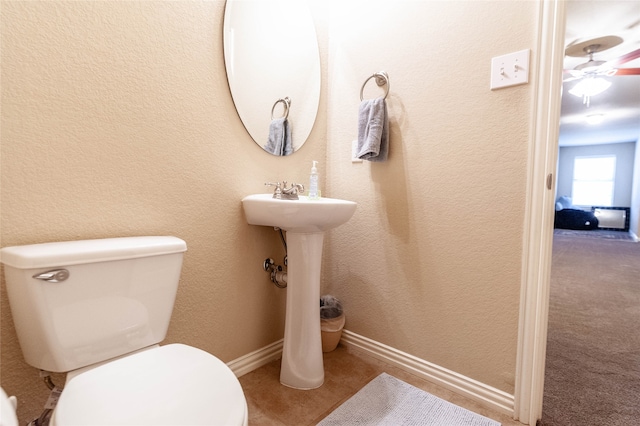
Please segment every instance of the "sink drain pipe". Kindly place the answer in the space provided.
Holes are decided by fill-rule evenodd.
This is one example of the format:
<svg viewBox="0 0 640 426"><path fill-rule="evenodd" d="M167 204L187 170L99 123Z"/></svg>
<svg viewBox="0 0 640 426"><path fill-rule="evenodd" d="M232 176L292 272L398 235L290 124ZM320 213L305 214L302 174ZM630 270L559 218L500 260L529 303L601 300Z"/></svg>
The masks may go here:
<svg viewBox="0 0 640 426"><path fill-rule="evenodd" d="M270 278L273 283L279 288L287 288L287 274L280 265L276 265L273 259L267 258L264 262L263 266L264 270L270 273Z"/></svg>
<svg viewBox="0 0 640 426"><path fill-rule="evenodd" d="M276 265L274 260L268 257L263 263L263 269L270 273L270 278L273 283L279 288L287 288L287 273L281 265ZM274 226L274 230L278 231L282 243L285 251L284 262L284 266L287 267L287 246L282 229Z"/></svg>

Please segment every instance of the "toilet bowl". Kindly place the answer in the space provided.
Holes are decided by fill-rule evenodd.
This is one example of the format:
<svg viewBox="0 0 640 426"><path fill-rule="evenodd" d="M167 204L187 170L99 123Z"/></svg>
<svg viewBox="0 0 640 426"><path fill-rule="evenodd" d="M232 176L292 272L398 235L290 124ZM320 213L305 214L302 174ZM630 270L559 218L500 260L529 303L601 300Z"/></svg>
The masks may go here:
<svg viewBox="0 0 640 426"><path fill-rule="evenodd" d="M247 405L240 383L229 367L213 355L197 348L177 343L158 346L166 334L175 299L186 243L177 237L132 237L49 243L0 248L1 261L5 266L7 293L20 345L27 363L43 371L68 373L66 383L51 417L51 425L248 425Z"/></svg>
<svg viewBox="0 0 640 426"><path fill-rule="evenodd" d="M104 364L74 376L67 381L52 416L51 425L151 425L247 425L247 409L243 392L237 379L228 367L217 358L202 350L181 344L171 344L151 349Z"/></svg>
<svg viewBox="0 0 640 426"><path fill-rule="evenodd" d="M0 388L0 426L18 426L18 422L16 414L17 399L14 396L10 397L5 393L4 389Z"/></svg>

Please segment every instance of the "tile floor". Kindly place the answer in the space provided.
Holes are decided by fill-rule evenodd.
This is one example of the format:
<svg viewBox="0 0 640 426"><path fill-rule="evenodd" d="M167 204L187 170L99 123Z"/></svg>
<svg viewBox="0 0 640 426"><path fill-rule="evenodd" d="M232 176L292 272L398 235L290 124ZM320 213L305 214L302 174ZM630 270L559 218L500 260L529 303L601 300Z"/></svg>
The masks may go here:
<svg viewBox="0 0 640 426"><path fill-rule="evenodd" d="M500 422L505 426L522 426L508 415L488 409L472 400L468 399L397 368L384 363L357 349L349 348L339 345L335 351L324 354L325 382L320 388L313 390L296 390L279 384L280 360L275 361L243 376L239 379L246 395L249 412L249 426L271 425L278 426L290 426L315 425L380 373L385 372L443 399Z"/></svg>

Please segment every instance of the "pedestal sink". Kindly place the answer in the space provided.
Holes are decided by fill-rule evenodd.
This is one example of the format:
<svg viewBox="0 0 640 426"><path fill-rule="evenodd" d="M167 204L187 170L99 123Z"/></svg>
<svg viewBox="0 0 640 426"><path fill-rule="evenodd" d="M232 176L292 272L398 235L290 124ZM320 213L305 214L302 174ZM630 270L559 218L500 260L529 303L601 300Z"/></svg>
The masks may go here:
<svg viewBox="0 0 640 426"><path fill-rule="evenodd" d="M324 377L320 327L320 277L324 232L347 222L355 211L357 204L350 201L328 198L312 200L305 196L300 196L299 200L274 199L271 194L258 194L245 197L242 202L247 222L252 225L277 227L286 231L288 257L287 290L284 344L280 378L281 384L298 389L313 389L323 385Z"/></svg>

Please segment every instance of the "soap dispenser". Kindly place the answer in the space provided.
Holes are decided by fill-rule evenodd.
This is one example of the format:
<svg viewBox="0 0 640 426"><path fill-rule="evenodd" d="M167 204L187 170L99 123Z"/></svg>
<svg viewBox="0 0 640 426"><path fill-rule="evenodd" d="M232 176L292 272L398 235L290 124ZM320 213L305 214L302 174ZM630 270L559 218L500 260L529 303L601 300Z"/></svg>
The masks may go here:
<svg viewBox="0 0 640 426"><path fill-rule="evenodd" d="M310 174L309 192L308 199L320 199L320 191L318 188L318 178L317 165L317 161L312 161L312 166Z"/></svg>

